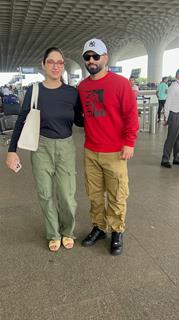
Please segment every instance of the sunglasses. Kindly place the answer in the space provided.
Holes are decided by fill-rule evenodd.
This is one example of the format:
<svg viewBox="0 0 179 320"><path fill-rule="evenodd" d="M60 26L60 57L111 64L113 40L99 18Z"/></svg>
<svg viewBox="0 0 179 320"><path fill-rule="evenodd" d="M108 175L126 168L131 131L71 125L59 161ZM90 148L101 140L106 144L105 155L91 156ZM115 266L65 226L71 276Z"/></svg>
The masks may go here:
<svg viewBox="0 0 179 320"><path fill-rule="evenodd" d="M54 60L50 59L46 61L47 65L50 67L55 67L55 65L59 68L64 66L64 61L60 60L59 59L56 63Z"/></svg>
<svg viewBox="0 0 179 320"><path fill-rule="evenodd" d="M100 58L102 55L97 54L93 54L91 55L86 53L83 55L83 59L86 61L90 61L91 57L92 58L96 61L100 60Z"/></svg>

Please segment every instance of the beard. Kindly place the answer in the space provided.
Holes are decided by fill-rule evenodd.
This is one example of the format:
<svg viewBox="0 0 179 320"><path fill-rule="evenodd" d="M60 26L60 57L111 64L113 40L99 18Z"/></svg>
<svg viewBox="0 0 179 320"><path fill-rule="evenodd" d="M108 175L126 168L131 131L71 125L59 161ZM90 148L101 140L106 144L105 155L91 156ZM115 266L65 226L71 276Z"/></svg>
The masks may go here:
<svg viewBox="0 0 179 320"><path fill-rule="evenodd" d="M102 66L95 66L95 67L91 65L87 65L89 66L85 65L86 68L91 75L94 75L100 72L103 68Z"/></svg>

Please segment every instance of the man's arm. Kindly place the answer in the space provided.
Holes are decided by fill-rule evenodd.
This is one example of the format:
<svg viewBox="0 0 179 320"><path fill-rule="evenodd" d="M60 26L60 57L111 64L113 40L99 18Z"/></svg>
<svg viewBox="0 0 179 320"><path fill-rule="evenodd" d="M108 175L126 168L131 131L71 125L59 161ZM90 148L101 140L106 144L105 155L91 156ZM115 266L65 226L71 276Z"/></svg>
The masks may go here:
<svg viewBox="0 0 179 320"><path fill-rule="evenodd" d="M169 87L168 92L168 93L166 101L164 107L164 114L165 122L169 121L168 120L168 118L171 106L172 106L173 99L175 87L174 88L174 84L173 84Z"/></svg>
<svg viewBox="0 0 179 320"><path fill-rule="evenodd" d="M122 111L123 123L124 127L123 131L124 141L124 145L122 153L122 158L125 159L129 159L133 156L134 152L134 147L135 141L137 138L137 133L139 129L138 113L136 100L134 96L130 85L127 80L125 82L124 80L122 91L121 90L122 96L121 101Z"/></svg>

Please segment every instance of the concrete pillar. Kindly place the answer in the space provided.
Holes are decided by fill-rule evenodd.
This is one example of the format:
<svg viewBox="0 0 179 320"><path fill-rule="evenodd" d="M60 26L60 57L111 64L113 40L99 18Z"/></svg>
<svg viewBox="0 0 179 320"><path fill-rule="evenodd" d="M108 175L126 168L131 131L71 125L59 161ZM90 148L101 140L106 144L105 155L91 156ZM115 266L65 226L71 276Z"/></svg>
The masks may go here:
<svg viewBox="0 0 179 320"><path fill-rule="evenodd" d="M76 74L76 70L79 69L80 69L80 68L79 64L75 61L71 59L67 58L69 59L66 59L66 64L65 68L67 72L68 76L68 84L72 85L76 85L77 83L78 81L79 83L80 78L78 79L79 78L74 79L76 78L71 78L70 75L73 74L73 75Z"/></svg>
<svg viewBox="0 0 179 320"><path fill-rule="evenodd" d="M165 48L165 44L157 43L159 44L152 44L147 48L148 58L148 82L160 83L162 76L163 60L163 56Z"/></svg>
<svg viewBox="0 0 179 320"><path fill-rule="evenodd" d="M89 76L89 73L86 68L84 64L85 63L81 63L80 65L82 72L82 78L84 79Z"/></svg>
<svg viewBox="0 0 179 320"><path fill-rule="evenodd" d="M117 61L119 61L119 56L118 52L109 52L109 59L108 66L116 66Z"/></svg>

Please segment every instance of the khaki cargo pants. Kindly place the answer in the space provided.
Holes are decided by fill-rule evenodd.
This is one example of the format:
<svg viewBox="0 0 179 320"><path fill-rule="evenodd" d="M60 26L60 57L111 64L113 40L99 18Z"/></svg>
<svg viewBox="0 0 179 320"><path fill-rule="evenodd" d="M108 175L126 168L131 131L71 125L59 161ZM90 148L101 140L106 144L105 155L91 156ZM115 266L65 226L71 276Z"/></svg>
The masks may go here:
<svg viewBox="0 0 179 320"><path fill-rule="evenodd" d="M91 204L90 212L93 226L98 226L101 230L106 231L109 226L112 231L120 232L124 232L125 228L126 204L126 200L129 194L128 185L128 181L127 160L120 160L120 152L106 153L94 152L88 149L85 149L84 161L85 165L85 181L87 193L89 197Z"/></svg>
<svg viewBox="0 0 179 320"><path fill-rule="evenodd" d="M64 139L52 139L40 136L39 146L37 151L31 153L32 168L40 203L44 216L45 220L47 239L60 239L62 235L74 238L73 232L75 225L75 219L76 203L75 198L76 184L75 161L75 149L72 137Z"/></svg>

